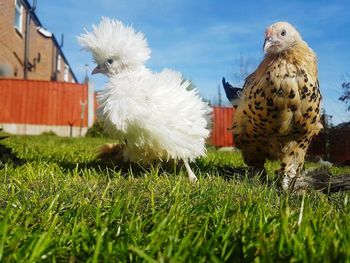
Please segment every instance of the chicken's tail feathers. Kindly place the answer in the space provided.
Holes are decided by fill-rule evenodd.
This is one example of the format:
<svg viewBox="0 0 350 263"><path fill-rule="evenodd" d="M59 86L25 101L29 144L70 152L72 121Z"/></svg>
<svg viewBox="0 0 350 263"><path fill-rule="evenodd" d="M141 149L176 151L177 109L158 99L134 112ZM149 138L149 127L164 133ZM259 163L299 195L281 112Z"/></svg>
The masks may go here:
<svg viewBox="0 0 350 263"><path fill-rule="evenodd" d="M327 166L323 166L313 170L308 170L304 171L300 177L296 179L293 190L299 191L302 190L311 189L323 192L324 193L332 193L344 191L350 191L350 174L345 174L337 176L333 176L331 172Z"/></svg>
<svg viewBox="0 0 350 263"><path fill-rule="evenodd" d="M230 83L226 81L224 77L223 76L222 81L223 87L225 91L226 96L227 98L233 106L234 107L236 108L238 105L239 100L242 93L242 89L237 87L233 87Z"/></svg>

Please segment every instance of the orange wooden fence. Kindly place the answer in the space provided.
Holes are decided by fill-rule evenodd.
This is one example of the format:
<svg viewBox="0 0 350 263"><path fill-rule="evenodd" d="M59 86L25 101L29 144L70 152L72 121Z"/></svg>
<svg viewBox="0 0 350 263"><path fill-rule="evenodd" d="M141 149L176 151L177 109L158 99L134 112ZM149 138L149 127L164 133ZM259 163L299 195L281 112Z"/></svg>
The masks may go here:
<svg viewBox="0 0 350 263"><path fill-rule="evenodd" d="M0 125L3 127L14 124L21 127L16 130L22 129L20 133L29 134L34 134L29 131L28 125L44 126L48 126L48 130L57 131L58 134L69 135L68 131L60 131L51 128L57 126L82 127L86 128L88 125L88 104L83 111L82 103L88 102L88 86L86 85L61 82L36 81L30 80L0 79L0 104L2 108L0 112ZM214 146L218 147L229 146L234 146L232 131L228 131L232 124L234 109L230 107L213 107L213 122L210 143ZM95 105L97 100L94 100Z"/></svg>
<svg viewBox="0 0 350 263"><path fill-rule="evenodd" d="M34 124L45 125L58 125L87 126L87 109L84 110L84 118L81 118L82 110L81 103L87 102L88 90L87 85L77 84L62 82L35 81L30 80L0 79L0 103L1 107L0 116L0 123Z"/></svg>
<svg viewBox="0 0 350 263"><path fill-rule="evenodd" d="M211 141L211 145L218 147L234 146L234 143L232 131L228 131L228 130L232 125L233 117L235 109L231 107L213 107L213 123L210 141Z"/></svg>

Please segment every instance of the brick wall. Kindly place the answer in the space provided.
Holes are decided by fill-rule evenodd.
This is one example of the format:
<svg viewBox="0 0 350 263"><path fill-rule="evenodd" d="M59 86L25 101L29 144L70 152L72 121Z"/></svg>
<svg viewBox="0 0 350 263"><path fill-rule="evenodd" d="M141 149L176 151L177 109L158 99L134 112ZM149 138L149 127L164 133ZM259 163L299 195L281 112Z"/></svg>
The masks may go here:
<svg viewBox="0 0 350 263"><path fill-rule="evenodd" d="M19 78L23 78L23 68L24 46L24 38L23 40L24 33L22 34L17 31L14 26L15 12L14 0L2 0L0 3L0 26L1 24L0 33L0 63L5 64L11 68L12 77ZM22 22L22 29L24 30L25 26L24 22L26 17L24 15Z"/></svg>
<svg viewBox="0 0 350 263"><path fill-rule="evenodd" d="M23 4L22 13L23 11L22 28L21 33L14 27L15 15L15 0L0 0L0 66L10 68L10 74L5 77L9 77L22 79L24 77L23 72L25 39L26 15L25 5ZM36 60L35 67L31 67L31 71L28 71L28 79L37 80L50 80L55 76L57 81L64 81L64 70L68 62L64 60L64 57L61 53L61 68L60 72L57 72L57 55L61 52L59 47L57 47L54 37L47 37L40 33L37 28L41 23L32 18L30 22L29 49L28 60L33 65ZM74 78L70 69L69 73L68 82L72 82Z"/></svg>

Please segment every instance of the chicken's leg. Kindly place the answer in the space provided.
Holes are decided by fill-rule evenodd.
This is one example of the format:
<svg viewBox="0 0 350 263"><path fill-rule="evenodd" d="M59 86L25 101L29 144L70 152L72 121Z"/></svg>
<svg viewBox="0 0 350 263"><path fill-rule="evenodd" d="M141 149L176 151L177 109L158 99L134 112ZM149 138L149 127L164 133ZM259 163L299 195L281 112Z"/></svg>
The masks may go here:
<svg viewBox="0 0 350 263"><path fill-rule="evenodd" d="M287 148L282 157L281 167L277 172L279 182L279 186L284 190L293 189L295 181L300 175L303 169L306 149L304 149L299 145L292 145L293 146Z"/></svg>
<svg viewBox="0 0 350 263"><path fill-rule="evenodd" d="M188 177L190 182L194 182L197 181L197 178L193 171L192 171L190 166L188 162L188 160L183 160L186 170L188 174Z"/></svg>

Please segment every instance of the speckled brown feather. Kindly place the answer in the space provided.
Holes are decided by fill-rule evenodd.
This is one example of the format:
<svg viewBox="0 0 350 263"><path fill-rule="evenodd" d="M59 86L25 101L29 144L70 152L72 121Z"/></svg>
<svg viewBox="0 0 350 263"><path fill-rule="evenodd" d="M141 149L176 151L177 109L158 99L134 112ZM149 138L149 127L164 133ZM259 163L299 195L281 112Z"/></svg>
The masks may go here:
<svg viewBox="0 0 350 263"><path fill-rule="evenodd" d="M234 118L233 130L237 146L242 150L244 158L247 164L262 169L267 158L282 161L280 172L287 171L287 175L292 178L298 176L303 166L305 154L312 137L317 134L322 128L320 121L320 103L321 97L317 74L317 63L315 54L302 39L288 49L278 54L267 54L256 70L246 80L242 97Z"/></svg>

